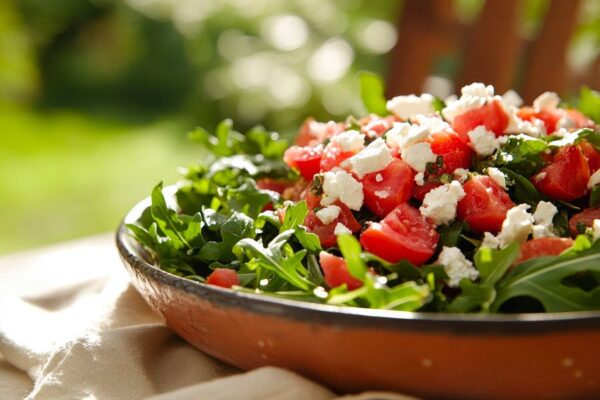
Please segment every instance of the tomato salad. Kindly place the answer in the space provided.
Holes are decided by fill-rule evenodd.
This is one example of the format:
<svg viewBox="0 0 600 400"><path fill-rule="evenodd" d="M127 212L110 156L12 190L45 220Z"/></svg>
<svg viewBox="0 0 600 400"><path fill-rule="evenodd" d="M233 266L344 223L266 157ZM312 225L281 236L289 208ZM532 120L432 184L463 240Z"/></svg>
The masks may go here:
<svg viewBox="0 0 600 400"><path fill-rule="evenodd" d="M345 121L321 123L308 118L290 148L277 134L257 126L243 135L233 130L229 119L218 125L215 136L200 128L189 136L214 155L214 163L189 166L176 192L177 207L168 208L159 184L152 193L152 204L136 224L129 225L131 232L148 251L155 264L172 273L217 286L273 296L338 305L410 311L449 312L556 312L600 309L600 177L600 130L592 119L551 92L543 93L528 107L513 90L498 96L492 86L476 83L463 87L460 95L443 101L429 94L398 96L385 101L376 87L361 86L369 114L362 118L349 117Z"/></svg>

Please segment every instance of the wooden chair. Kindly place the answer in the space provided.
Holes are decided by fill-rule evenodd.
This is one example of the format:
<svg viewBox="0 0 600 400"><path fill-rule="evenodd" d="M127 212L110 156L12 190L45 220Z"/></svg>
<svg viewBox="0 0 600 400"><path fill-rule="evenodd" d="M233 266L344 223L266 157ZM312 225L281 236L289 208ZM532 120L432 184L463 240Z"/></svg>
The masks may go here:
<svg viewBox="0 0 600 400"><path fill-rule="evenodd" d="M441 55L456 54L460 61L454 81L457 92L466 83L478 81L494 85L498 94L512 88L517 89L526 102L530 102L539 94L547 90L563 94L576 89L582 82L577 80L569 70L566 58L570 40L576 26L581 0L552 0L538 35L533 41L525 41L517 33L516 25L520 0L487 0L475 23L468 27L458 21L453 12L453 2L449 0L406 0L399 22L399 40L392 51L388 82L388 96L410 93L421 93L426 78L431 74L435 62ZM591 70L583 79L592 85L599 83L600 59L592 65Z"/></svg>

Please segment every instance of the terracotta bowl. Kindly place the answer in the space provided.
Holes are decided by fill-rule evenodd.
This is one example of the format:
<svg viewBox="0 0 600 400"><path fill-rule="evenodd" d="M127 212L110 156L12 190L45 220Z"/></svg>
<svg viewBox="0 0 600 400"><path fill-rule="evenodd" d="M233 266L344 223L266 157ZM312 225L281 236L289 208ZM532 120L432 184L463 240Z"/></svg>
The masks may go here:
<svg viewBox="0 0 600 400"><path fill-rule="evenodd" d="M425 398L488 399L542 399L547 398L600 399L600 312L501 315L489 316L399 312L330 306L243 293L186 280L163 271L145 260L144 253L122 225L117 232L117 247L134 285L147 302L177 334L199 349L227 363L244 370L270 365L287 368L341 392L357 392L367 390L390 390ZM125 222L134 222L148 203L147 199L135 207L125 218Z"/></svg>

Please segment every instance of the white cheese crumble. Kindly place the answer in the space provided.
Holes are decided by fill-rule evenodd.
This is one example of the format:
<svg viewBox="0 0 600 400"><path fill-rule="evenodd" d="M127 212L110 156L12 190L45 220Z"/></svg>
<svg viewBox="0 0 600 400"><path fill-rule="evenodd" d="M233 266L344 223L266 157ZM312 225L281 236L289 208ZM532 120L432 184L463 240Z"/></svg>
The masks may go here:
<svg viewBox="0 0 600 400"><path fill-rule="evenodd" d="M592 189L595 185L596 186L600 184L600 169L599 169L591 175L588 181L587 186L588 189Z"/></svg>
<svg viewBox="0 0 600 400"><path fill-rule="evenodd" d="M338 199L351 209L356 211L360 210L364 200L363 187L362 183L355 180L354 177L342 169L337 168L335 169L324 173L323 190L326 196L333 199Z"/></svg>
<svg viewBox="0 0 600 400"><path fill-rule="evenodd" d="M410 167L419 172L424 172L428 163L436 162L437 156L432 152L430 143L424 142L420 142L406 148L403 148L401 152L401 157Z"/></svg>
<svg viewBox="0 0 600 400"><path fill-rule="evenodd" d="M445 131L451 131L452 129L448 123L444 121L441 117L437 115L431 116L421 115L417 115L415 119L418 124L423 128L428 129L431 133L435 133Z"/></svg>
<svg viewBox="0 0 600 400"><path fill-rule="evenodd" d="M458 181L453 181L449 184L445 184L428 192L424 198L420 211L423 216L430 219L437 225L446 224L455 219L456 215L456 209L458 202L466 195L461 185Z"/></svg>
<svg viewBox="0 0 600 400"><path fill-rule="evenodd" d="M494 153L495 150L499 147L499 143L496 138L494 132L487 130L485 126L480 125L467 133L470 139L470 144L477 154L482 157L486 157Z"/></svg>
<svg viewBox="0 0 600 400"><path fill-rule="evenodd" d="M348 130L341 133L335 136L330 139L331 142L337 144L343 152L353 152L360 151L364 146L365 139L365 135L355 130Z"/></svg>
<svg viewBox="0 0 600 400"><path fill-rule="evenodd" d="M482 246L494 248L505 247L514 242L519 243L525 242L530 234L532 233L534 220L531 214L527 211L530 206L526 204L521 204L508 210L505 220L503 221L502 228L499 234L495 236L486 231L482 245Z"/></svg>
<svg viewBox="0 0 600 400"><path fill-rule="evenodd" d="M451 287L459 287L460 281L465 278L472 280L476 280L479 276L479 271L475 269L472 262L466 259L461 250L455 247L450 247L444 246L440 254L436 263L443 265L445 271L449 278L448 285Z"/></svg>
<svg viewBox="0 0 600 400"><path fill-rule="evenodd" d="M553 217L557 214L558 210L552 203L544 201L540 201L533 215L533 217L535 224L532 229L533 233L533 238L549 237L554 236L553 227Z"/></svg>
<svg viewBox="0 0 600 400"><path fill-rule="evenodd" d="M503 102L509 106L520 107L523 105L523 100L517 92L511 89L506 92L502 95Z"/></svg>
<svg viewBox="0 0 600 400"><path fill-rule="evenodd" d="M413 95L413 94L405 96L397 96L386 102L386 106L387 110L398 117L404 119L414 118L417 114L430 114L434 112L433 105L434 97L430 94L425 93L420 96Z"/></svg>
<svg viewBox="0 0 600 400"><path fill-rule="evenodd" d="M448 102L446 107L441 111L446 120L452 123L456 117L472 109L475 109L485 105L488 100L494 97L494 88L490 85L487 86L482 83L473 83L466 86L461 89L461 97L456 100Z"/></svg>
<svg viewBox="0 0 600 400"><path fill-rule="evenodd" d="M351 230L348 228L343 224L339 222L338 222L335 227L334 232L335 235L346 234L352 234Z"/></svg>
<svg viewBox="0 0 600 400"><path fill-rule="evenodd" d="M339 206L334 205L330 205L321 209L314 213L317 217L322 223L326 225L332 222L337 219L340 213L341 209Z"/></svg>
<svg viewBox="0 0 600 400"><path fill-rule="evenodd" d="M509 118L509 123L504 132L504 133L515 134L524 134L535 137L546 135L546 129L543 120L535 119L532 121L525 121L520 118L517 113L519 108L507 104L503 104L504 108Z"/></svg>
<svg viewBox="0 0 600 400"><path fill-rule="evenodd" d="M332 198L327 196L323 196L320 201L320 205L324 207L331 205L337 200L336 198Z"/></svg>
<svg viewBox="0 0 600 400"><path fill-rule="evenodd" d="M430 132L428 128L417 125L412 125L408 123L394 123L391 129L386 134L386 142L389 147L402 149L416 143L424 141L430 136Z"/></svg>
<svg viewBox="0 0 600 400"><path fill-rule="evenodd" d="M352 167L352 171L356 173L359 178L362 178L366 174L379 171L385 168L391 162L393 158L388 147L382 138L378 138L372 142L366 147L358 153L348 159Z"/></svg>
<svg viewBox="0 0 600 400"><path fill-rule="evenodd" d="M533 104L534 109L538 110L552 110L557 108L560 102L560 98L555 92L551 92L547 91L538 96L534 101Z"/></svg>
<svg viewBox="0 0 600 400"><path fill-rule="evenodd" d="M596 240L600 239L600 219L594 219L592 227L593 233L593 240L596 241Z"/></svg>
<svg viewBox="0 0 600 400"><path fill-rule="evenodd" d="M536 175L535 175L534 179L536 183L538 183L544 179L547 175L547 173L545 172L541 172Z"/></svg>
<svg viewBox="0 0 600 400"><path fill-rule="evenodd" d="M423 172L419 172L414 176L414 180L417 185L419 186L423 186L425 183L424 177L424 173Z"/></svg>
<svg viewBox="0 0 600 400"><path fill-rule="evenodd" d="M453 171L453 175L455 179L459 181L460 183L464 183L468 178L468 170L467 170L463 168L458 168Z"/></svg>
<svg viewBox="0 0 600 400"><path fill-rule="evenodd" d="M376 173L375 180L377 182L382 182L384 178L383 177L379 172L377 175Z"/></svg>
<svg viewBox="0 0 600 400"><path fill-rule="evenodd" d="M379 190L374 192L375 196L382 199L388 198L390 194L388 190Z"/></svg>
<svg viewBox="0 0 600 400"><path fill-rule="evenodd" d="M561 139L552 141L547 144L550 146L559 147L570 146L568 145L573 145L578 138L579 136L577 132L567 132L561 131L562 137Z"/></svg>
<svg viewBox="0 0 600 400"><path fill-rule="evenodd" d="M558 120L556 124L556 130L564 129L568 130L576 128L576 124L574 120L566 115L565 115Z"/></svg>
<svg viewBox="0 0 600 400"><path fill-rule="evenodd" d="M487 169L487 173L489 177L493 180L500 186L504 189L507 190L506 179L507 178L505 174L497 168L493 167L491 167Z"/></svg>

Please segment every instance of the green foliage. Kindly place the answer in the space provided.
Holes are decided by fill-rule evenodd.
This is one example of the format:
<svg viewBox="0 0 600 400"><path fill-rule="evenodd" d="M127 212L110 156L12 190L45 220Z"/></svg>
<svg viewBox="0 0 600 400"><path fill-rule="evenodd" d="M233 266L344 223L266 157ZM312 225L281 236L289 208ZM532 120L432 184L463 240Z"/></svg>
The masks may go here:
<svg viewBox="0 0 600 400"><path fill-rule="evenodd" d="M499 150L495 153L494 162L495 166L506 168L520 175L529 177L536 173L546 165L541 156L544 151L548 149L548 144L542 140L529 137L525 138L521 136L509 136L505 144L501 146Z"/></svg>
<svg viewBox="0 0 600 400"><path fill-rule="evenodd" d="M389 114L386 107L385 90L385 85L383 79L379 76L371 72L362 71L359 73L360 87L360 93L363 104L369 113L373 113L382 116L388 115Z"/></svg>
<svg viewBox="0 0 600 400"><path fill-rule="evenodd" d="M585 86L581 88L579 98L577 105L578 109L589 117L597 123L600 123L600 93L596 91L592 90L589 87Z"/></svg>

